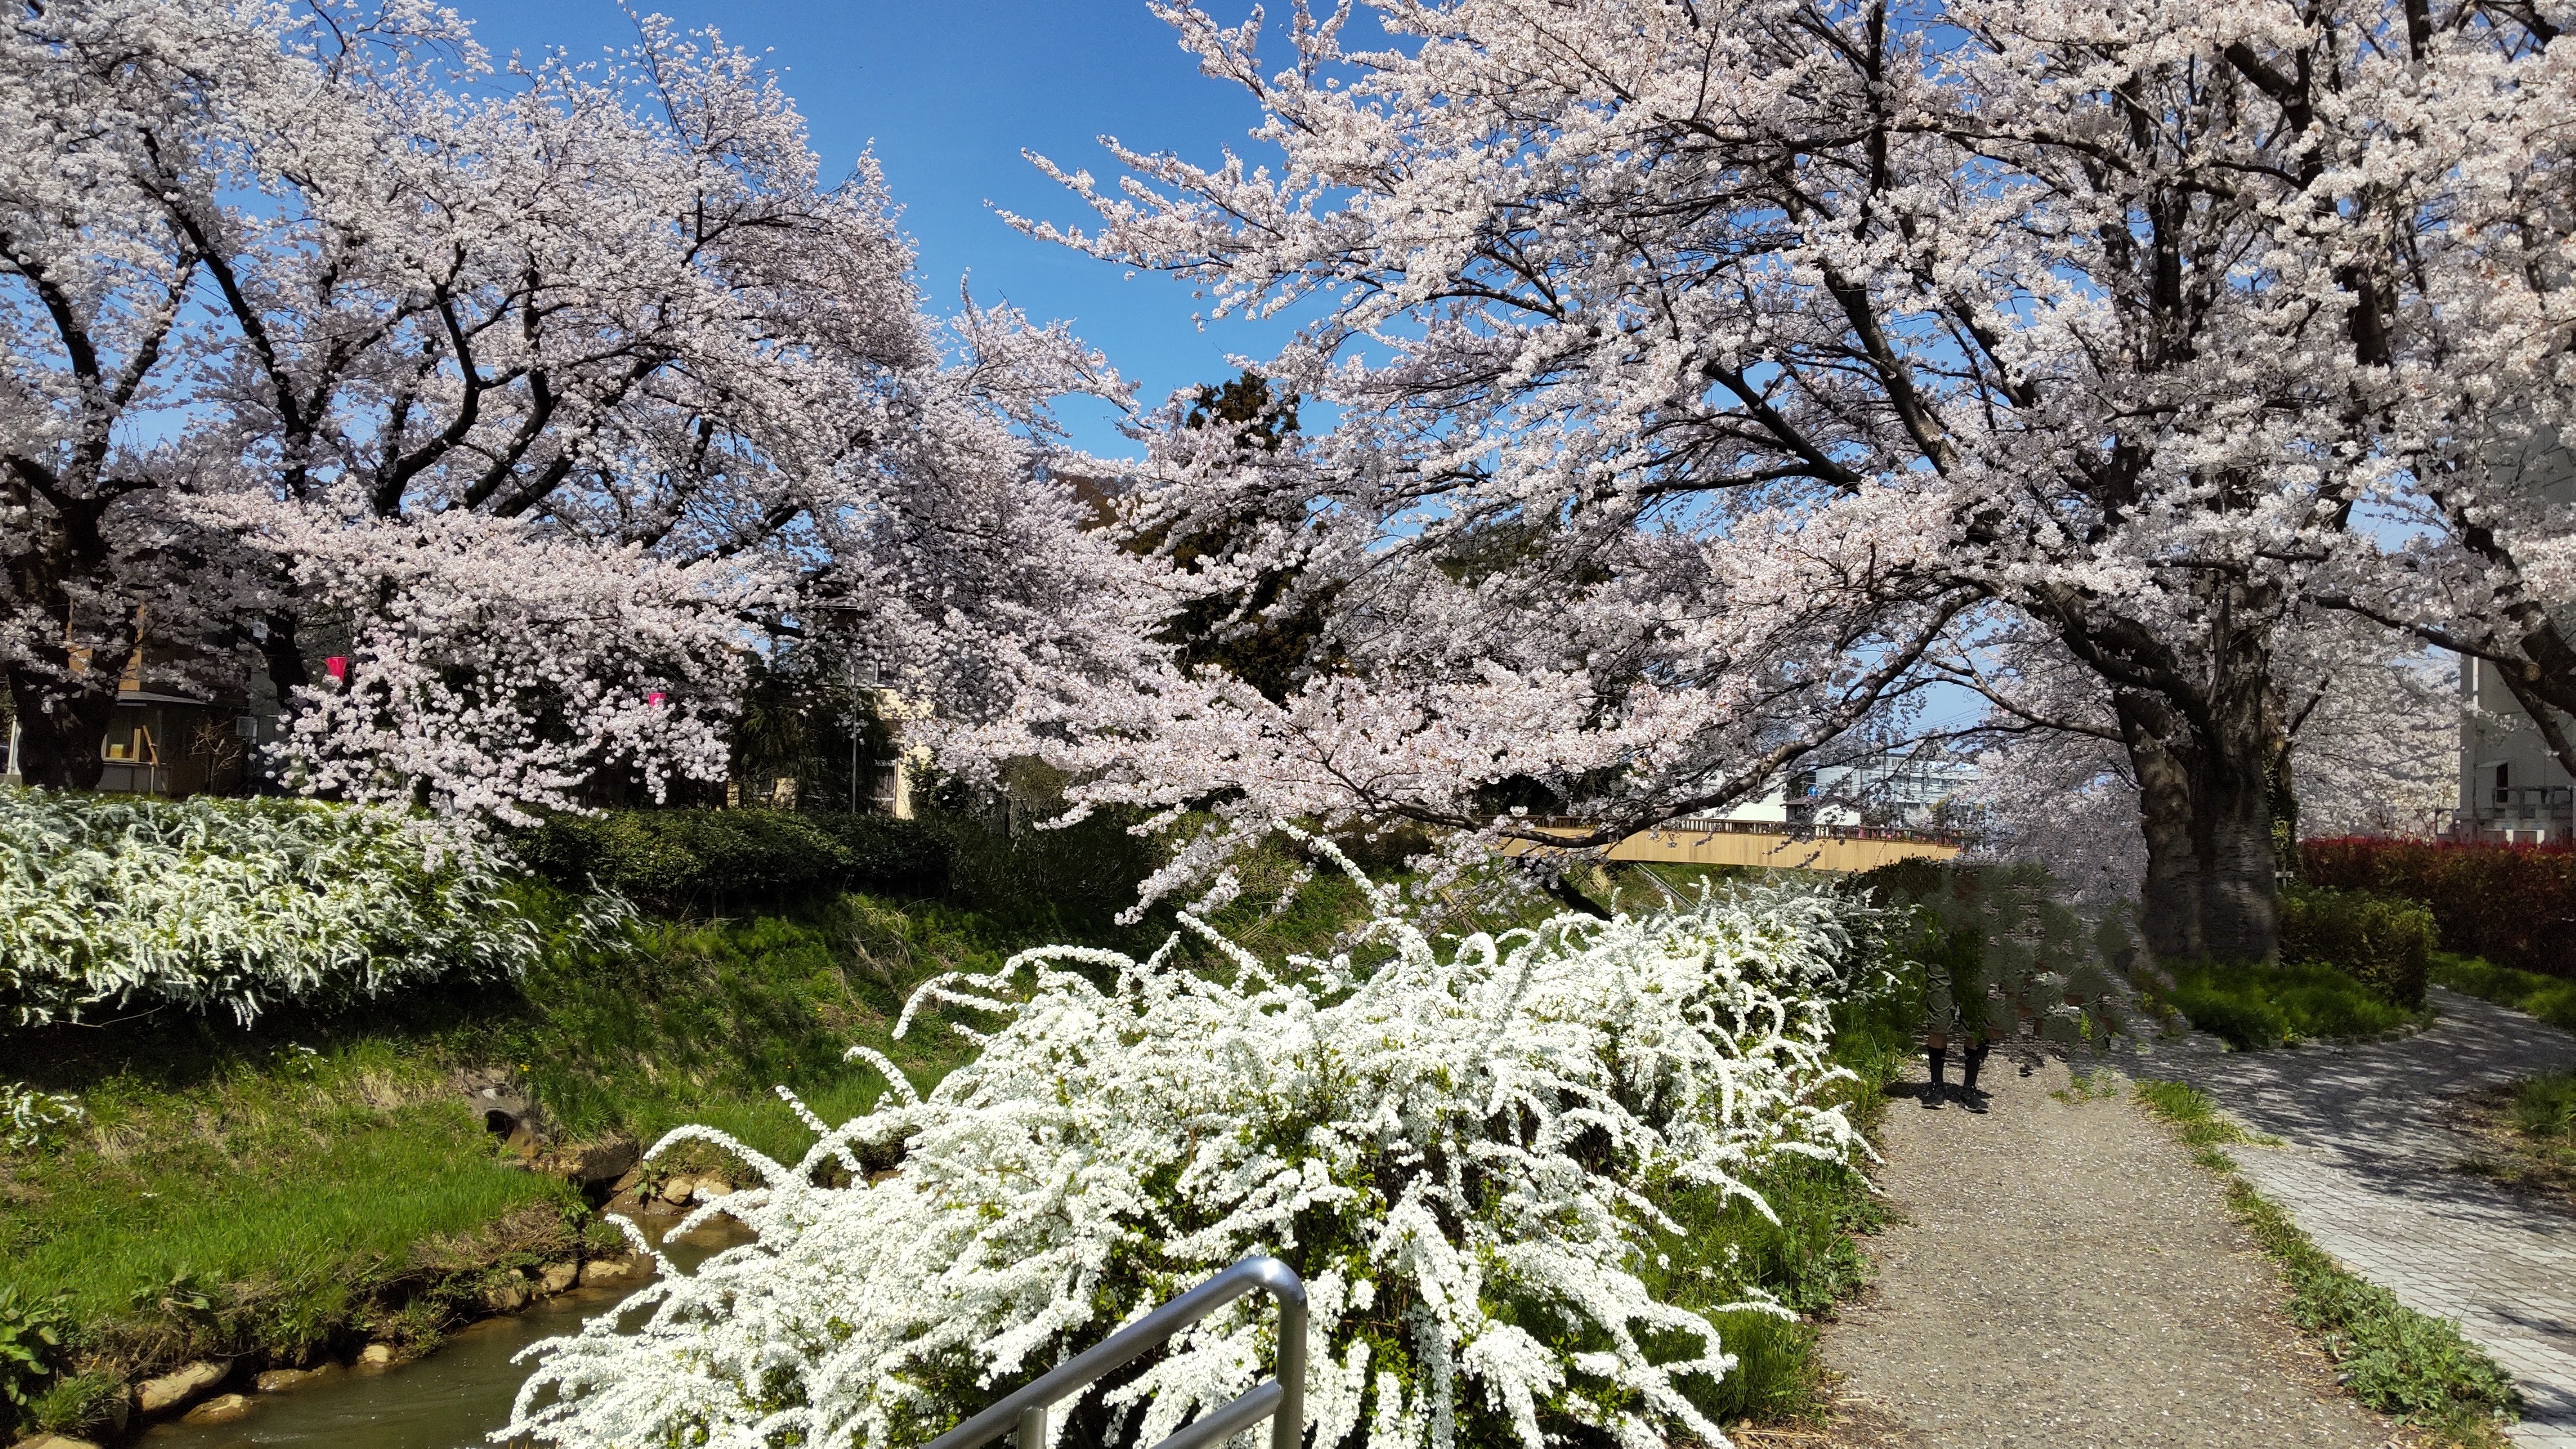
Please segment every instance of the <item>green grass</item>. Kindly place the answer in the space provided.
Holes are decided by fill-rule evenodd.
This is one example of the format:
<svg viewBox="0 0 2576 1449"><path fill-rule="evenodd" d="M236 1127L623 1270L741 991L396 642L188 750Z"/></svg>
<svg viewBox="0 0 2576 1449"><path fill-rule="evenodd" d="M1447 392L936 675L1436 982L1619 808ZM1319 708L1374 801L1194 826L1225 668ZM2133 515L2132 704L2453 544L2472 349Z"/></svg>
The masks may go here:
<svg viewBox="0 0 2576 1449"><path fill-rule="evenodd" d="M586 1204L562 1181L505 1167L478 1119L424 1053L364 1037L318 1049L194 1058L165 1039L162 1055L119 1062L80 1086L87 1115L49 1148L0 1156L0 1293L55 1307L72 1325L71 1343L91 1377L129 1375L193 1355L251 1353L289 1363L373 1337L424 1343L458 1320L487 1270L572 1256L585 1230ZM58 1381L21 1416L50 1429L79 1428L98 1399L97 1383Z"/></svg>
<svg viewBox="0 0 2576 1449"><path fill-rule="evenodd" d="M771 1088L785 1082L830 1121L864 1112L886 1087L873 1068L842 1060L854 1042L884 1050L925 1091L970 1050L935 1014L899 1043L890 1033L909 988L942 969L991 969L1043 928L925 904L849 895L762 917L645 924L636 952L557 948L519 987L420 992L370 1010L326 1018L280 1010L245 1032L224 1019L168 1012L119 1027L14 1034L10 1071L42 1090L75 1094L86 1114L34 1150L0 1154L0 1287L31 1303L59 1299L77 1328L84 1361L131 1373L200 1353L249 1353L288 1363L374 1335L422 1344L465 1315L479 1275L496 1265L571 1251L588 1207L563 1181L510 1168L462 1092L463 1072L509 1069L568 1141L630 1135L647 1142L680 1122L706 1122L775 1157L800 1155L811 1135ZM536 888L528 900L540 918L560 927L571 902Z"/></svg>
<svg viewBox="0 0 2576 1449"><path fill-rule="evenodd" d="M2158 995L2198 1027L2243 1050L2296 1044L2304 1040L2379 1036L2422 1020L2422 1015L2386 1001L2344 972L2322 965L2191 965L2174 969L2174 985Z"/></svg>
<svg viewBox="0 0 2576 1449"><path fill-rule="evenodd" d="M2230 1180L2229 1204L2255 1238L2281 1265L2291 1291L2289 1313L2341 1365L2347 1386L2367 1405L2433 1431L2449 1443L2478 1446L2503 1444L2502 1426L2520 1417L2521 1401L2509 1378L2489 1357L2462 1337L2455 1324L2402 1306L2389 1291L2349 1272L2313 1244L2286 1214L2239 1179Z"/></svg>
<svg viewBox="0 0 2576 1449"><path fill-rule="evenodd" d="M2185 1145L2194 1148L2197 1161L2216 1170L2233 1172L2234 1162L2215 1149L2228 1145L2279 1146L2279 1139L2251 1132L2218 1112L2212 1099L2187 1083L2172 1081L2139 1082L2134 1089L2138 1100L2159 1116L2176 1126Z"/></svg>
<svg viewBox="0 0 2576 1449"><path fill-rule="evenodd" d="M2278 1263L2289 1291L2288 1314L2340 1366L2340 1380L2366 1405L2429 1431L2438 1442L2470 1449L2502 1449L2502 1427L2518 1418L2522 1404L2508 1377L2491 1359L2460 1335L2456 1324L2404 1307L2389 1291L2353 1274L2318 1248L2285 1212L2233 1173L2234 1163L2216 1149L2224 1144L2265 1142L2222 1116L2206 1095L2182 1082L2138 1083L2136 1096L2150 1111L2172 1123L2203 1165L2226 1175L2229 1206L2257 1243Z"/></svg>
<svg viewBox="0 0 2576 1449"><path fill-rule="evenodd" d="M2443 987L2504 1005L2561 1028L2576 1030L2576 981L2495 965L2479 958L2437 951L2432 958L2431 981Z"/></svg>
<svg viewBox="0 0 2576 1449"><path fill-rule="evenodd" d="M2547 1141L2562 1140L2576 1135L2576 1074L2548 1073L2514 1083L2509 1115L2515 1130L2525 1137Z"/></svg>
<svg viewBox="0 0 2576 1449"><path fill-rule="evenodd" d="M569 931L576 902L545 886L526 886L522 903L552 936L547 956L519 985L426 990L335 1017L280 1009L246 1032L228 1021L169 1010L108 1028L12 1033L8 1076L77 1098L87 1114L30 1151L0 1153L0 1286L27 1302L59 1301L75 1325L85 1360L128 1373L198 1353L252 1353L287 1362L370 1335L426 1342L452 1323L477 1274L519 1252L567 1250L586 1206L562 1181L509 1168L463 1095L462 1074L505 1069L569 1142L628 1135L647 1144L681 1123L710 1124L775 1159L800 1156L811 1134L772 1088L784 1083L827 1121L864 1113L887 1087L874 1067L844 1060L851 1045L875 1047L925 1092L973 1050L940 1012L925 1012L900 1042L891 1032L911 991L940 971L990 972L1020 948L1059 941L1150 953L1170 930L1169 917L1130 929L1066 919L1049 909L983 910L852 892L745 916L641 922L638 950L585 948ZM1215 922L1262 955L1326 951L1364 905L1356 885L1321 872L1276 910L1300 863L1274 850L1246 863L1247 893ZM1432 909L1435 930L1507 929L1556 911L1545 897L1501 899L1466 885L1452 892L1482 910ZM693 1144L672 1165L711 1171L731 1164Z"/></svg>

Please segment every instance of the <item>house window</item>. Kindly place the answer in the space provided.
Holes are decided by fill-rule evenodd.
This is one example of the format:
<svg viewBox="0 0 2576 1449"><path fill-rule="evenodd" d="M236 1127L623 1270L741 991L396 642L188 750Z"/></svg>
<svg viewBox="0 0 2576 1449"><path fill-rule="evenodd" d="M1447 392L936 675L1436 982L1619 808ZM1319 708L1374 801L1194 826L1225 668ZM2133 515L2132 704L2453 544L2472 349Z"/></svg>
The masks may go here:
<svg viewBox="0 0 2576 1449"><path fill-rule="evenodd" d="M2501 805L2509 803L2509 764L2499 763L2495 768L2495 790L2494 799L2496 804Z"/></svg>

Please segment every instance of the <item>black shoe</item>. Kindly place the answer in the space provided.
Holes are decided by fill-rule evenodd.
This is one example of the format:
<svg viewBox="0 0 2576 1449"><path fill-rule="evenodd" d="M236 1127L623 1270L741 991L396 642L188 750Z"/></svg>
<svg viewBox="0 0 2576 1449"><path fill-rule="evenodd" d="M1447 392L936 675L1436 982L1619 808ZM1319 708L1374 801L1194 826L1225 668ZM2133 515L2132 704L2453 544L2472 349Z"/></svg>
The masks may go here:
<svg viewBox="0 0 2576 1449"><path fill-rule="evenodd" d="M1949 1090L1945 1084L1938 1082L1927 1082L1922 1084L1916 1095L1918 1106L1925 1109L1935 1109L1941 1106Z"/></svg>
<svg viewBox="0 0 2576 1449"><path fill-rule="evenodd" d="M1962 1087L1953 1094L1955 1098L1962 1107L1973 1113L1982 1115L1988 1112L1991 1099L1990 1094L1980 1089L1969 1087Z"/></svg>

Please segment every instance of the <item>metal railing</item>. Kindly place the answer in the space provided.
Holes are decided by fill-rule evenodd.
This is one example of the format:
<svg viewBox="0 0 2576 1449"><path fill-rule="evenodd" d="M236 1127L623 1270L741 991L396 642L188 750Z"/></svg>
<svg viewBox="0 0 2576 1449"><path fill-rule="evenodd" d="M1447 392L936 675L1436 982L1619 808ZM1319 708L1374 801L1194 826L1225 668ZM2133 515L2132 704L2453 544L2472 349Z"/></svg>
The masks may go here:
<svg viewBox="0 0 2576 1449"><path fill-rule="evenodd" d="M1009 1432L1014 1434L1016 1449L1045 1449L1051 1408L1249 1291L1266 1289L1278 1303L1278 1337L1272 1377L1223 1406L1203 1414L1164 1439L1153 1449L1201 1449L1271 1417L1271 1449L1299 1449L1303 1439L1303 1385L1306 1371L1308 1309L1305 1289L1297 1273L1275 1258L1256 1257L1235 1264L983 1410L931 1442L927 1449L977 1449Z"/></svg>

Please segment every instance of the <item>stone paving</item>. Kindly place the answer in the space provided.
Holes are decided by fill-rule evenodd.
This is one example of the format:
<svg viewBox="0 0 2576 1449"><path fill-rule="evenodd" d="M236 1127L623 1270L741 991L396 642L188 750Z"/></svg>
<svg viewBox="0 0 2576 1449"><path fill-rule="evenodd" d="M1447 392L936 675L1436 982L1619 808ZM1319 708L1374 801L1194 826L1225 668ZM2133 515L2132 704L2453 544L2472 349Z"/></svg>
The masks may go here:
<svg viewBox="0 0 2576 1449"><path fill-rule="evenodd" d="M2435 1025L2391 1042L2234 1054L2203 1034L2156 1044L2144 1058L2123 1064L2135 1077L2190 1081L2250 1128L2285 1139L2282 1148L2230 1148L2248 1182L2290 1212L2321 1248L2418 1310L2453 1320L2515 1377L2527 1401L2526 1419L2512 1434L2517 1445L2576 1449L2576 1218L2454 1169L2472 1144L2447 1124L2448 1097L2545 1070L2576 1068L2576 1036L2491 1003L2434 988Z"/></svg>

